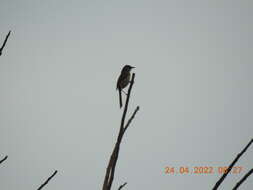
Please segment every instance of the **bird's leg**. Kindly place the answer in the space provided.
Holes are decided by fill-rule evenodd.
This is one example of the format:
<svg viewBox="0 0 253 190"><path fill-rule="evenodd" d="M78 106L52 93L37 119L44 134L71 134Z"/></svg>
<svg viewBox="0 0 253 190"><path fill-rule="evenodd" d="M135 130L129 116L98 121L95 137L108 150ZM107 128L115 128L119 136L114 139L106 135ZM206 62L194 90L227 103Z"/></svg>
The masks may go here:
<svg viewBox="0 0 253 190"><path fill-rule="evenodd" d="M128 95L124 90L120 90L126 95Z"/></svg>

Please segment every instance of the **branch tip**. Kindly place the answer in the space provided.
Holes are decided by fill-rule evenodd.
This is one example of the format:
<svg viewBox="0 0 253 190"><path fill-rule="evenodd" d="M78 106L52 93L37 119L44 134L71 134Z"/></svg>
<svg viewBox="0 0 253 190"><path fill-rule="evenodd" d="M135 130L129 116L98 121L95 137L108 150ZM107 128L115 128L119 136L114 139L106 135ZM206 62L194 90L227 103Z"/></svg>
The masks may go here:
<svg viewBox="0 0 253 190"><path fill-rule="evenodd" d="M56 169L53 174L40 186L37 190L41 190L52 178L56 175L58 171Z"/></svg>
<svg viewBox="0 0 253 190"><path fill-rule="evenodd" d="M126 181L125 183L119 186L118 190L121 190L127 183Z"/></svg>
<svg viewBox="0 0 253 190"><path fill-rule="evenodd" d="M0 164L5 161L8 157L7 154L1 161L0 159Z"/></svg>
<svg viewBox="0 0 253 190"><path fill-rule="evenodd" d="M0 57L2 54L2 52L5 46L11 32L11 29L6 36L2 46L0 49Z"/></svg>

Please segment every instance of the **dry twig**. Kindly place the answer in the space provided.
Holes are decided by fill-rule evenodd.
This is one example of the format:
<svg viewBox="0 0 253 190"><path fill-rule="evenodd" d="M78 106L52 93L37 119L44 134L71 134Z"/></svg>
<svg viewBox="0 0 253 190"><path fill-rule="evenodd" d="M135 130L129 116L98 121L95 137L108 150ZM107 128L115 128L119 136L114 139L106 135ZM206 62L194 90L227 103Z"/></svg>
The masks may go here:
<svg viewBox="0 0 253 190"><path fill-rule="evenodd" d="M238 187L250 176L253 172L253 167L248 173L244 175L242 179L238 182L232 190L237 190Z"/></svg>
<svg viewBox="0 0 253 190"><path fill-rule="evenodd" d="M1 161L0 159L0 164L5 161L8 157L9 156L5 156Z"/></svg>
<svg viewBox="0 0 253 190"><path fill-rule="evenodd" d="M118 190L121 190L127 183L125 181L125 183L119 186Z"/></svg>
<svg viewBox="0 0 253 190"><path fill-rule="evenodd" d="M7 35L1 48L0 49L0 57L2 54L2 52L5 46L11 32L10 30Z"/></svg>
<svg viewBox="0 0 253 190"><path fill-rule="evenodd" d="M226 177L230 172L235 164L239 159L246 151L251 144L252 144L253 140L252 138L251 140L246 146L237 156L229 166L227 170L222 176L216 183L212 190L217 190L218 188L224 180Z"/></svg>
<svg viewBox="0 0 253 190"><path fill-rule="evenodd" d="M36 190L41 190L51 179L55 176L58 171L56 169L55 171L42 185Z"/></svg>

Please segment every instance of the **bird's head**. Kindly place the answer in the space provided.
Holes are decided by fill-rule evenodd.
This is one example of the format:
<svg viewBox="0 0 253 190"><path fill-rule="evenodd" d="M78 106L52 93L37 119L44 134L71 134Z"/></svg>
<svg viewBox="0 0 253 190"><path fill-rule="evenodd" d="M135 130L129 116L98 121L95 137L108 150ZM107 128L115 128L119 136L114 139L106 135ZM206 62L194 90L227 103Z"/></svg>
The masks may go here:
<svg viewBox="0 0 253 190"><path fill-rule="evenodd" d="M122 70L122 72L130 72L131 70L132 69L136 67L134 67L129 65L125 65Z"/></svg>

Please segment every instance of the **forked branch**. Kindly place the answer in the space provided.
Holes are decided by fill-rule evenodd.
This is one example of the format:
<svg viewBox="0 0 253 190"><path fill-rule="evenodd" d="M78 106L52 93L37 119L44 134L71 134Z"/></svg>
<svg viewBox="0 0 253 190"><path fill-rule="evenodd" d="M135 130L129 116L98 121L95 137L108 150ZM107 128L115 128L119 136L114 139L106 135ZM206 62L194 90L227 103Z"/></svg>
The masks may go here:
<svg viewBox="0 0 253 190"><path fill-rule="evenodd" d="M135 116L139 109L139 107L138 105L134 112L131 116L126 125L125 124L125 120L128 108L129 101L133 84L134 84L135 74L136 73L133 73L132 78L130 82L130 86L129 86L126 100L122 116L121 120L120 129L118 135L117 141L114 148L112 153L107 167L102 190L110 190L111 188L114 177L115 169L117 163L120 147L121 142L124 134L126 130ZM127 183L125 183L119 187L119 189L123 188Z"/></svg>

